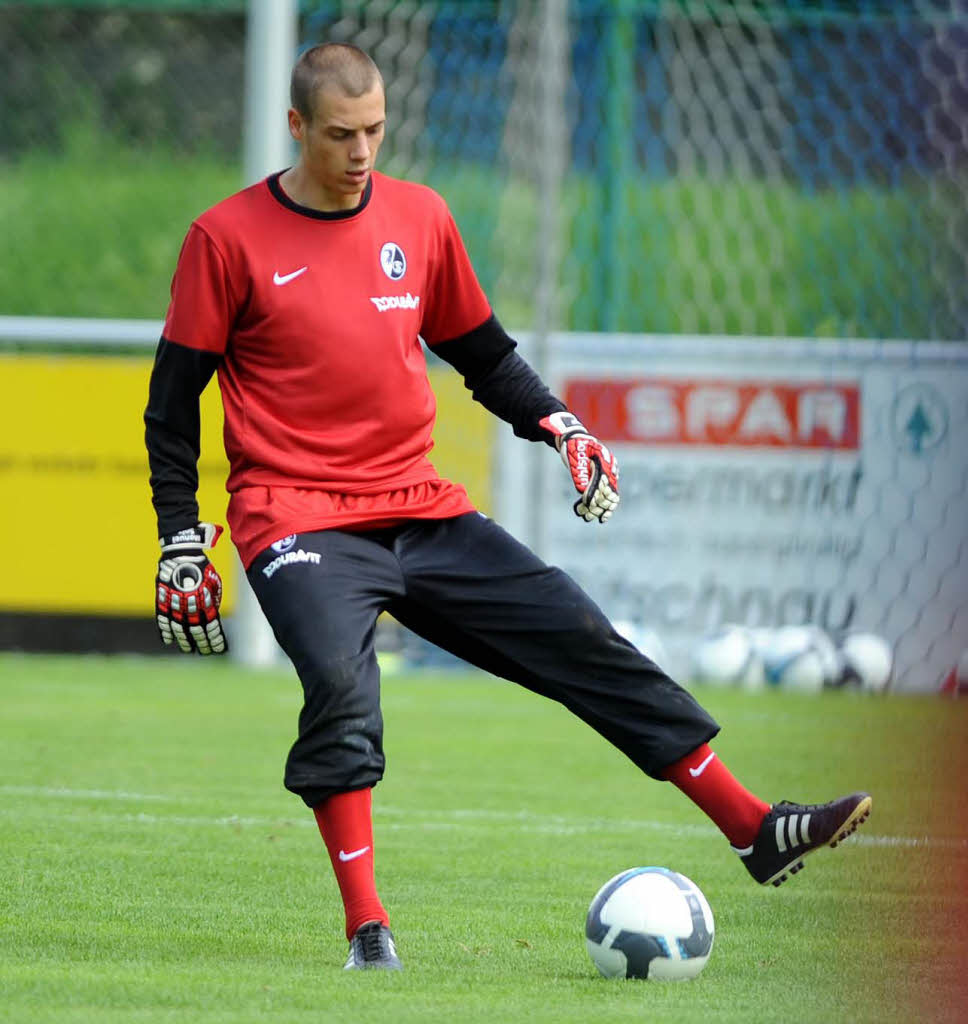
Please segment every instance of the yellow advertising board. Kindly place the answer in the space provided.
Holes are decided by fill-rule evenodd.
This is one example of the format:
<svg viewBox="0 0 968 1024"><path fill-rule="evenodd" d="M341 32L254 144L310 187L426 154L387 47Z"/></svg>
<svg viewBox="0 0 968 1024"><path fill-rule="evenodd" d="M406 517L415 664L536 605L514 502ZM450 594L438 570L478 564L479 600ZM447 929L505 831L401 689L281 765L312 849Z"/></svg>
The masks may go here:
<svg viewBox="0 0 968 1024"><path fill-rule="evenodd" d="M151 503L143 422L152 359L145 356L119 357L5 354L0 354L0 535L6 540L0 582L0 611L149 616L153 615L153 582L158 553L155 519ZM430 373L440 403L440 427L433 459L441 473L463 482L480 508L487 510L490 449L488 415L472 402L459 376L448 368ZM198 498L203 518L225 524L227 464L222 447L222 411L214 377L202 398L202 429ZM226 533L212 558L225 580L225 612L231 613L239 563Z"/></svg>
<svg viewBox="0 0 968 1024"><path fill-rule="evenodd" d="M1 354L0 369L0 529L8 541L5 571L0 574L0 610L125 615L152 615L154 574L158 556L157 532L150 496L143 419L152 360L146 357L114 357ZM221 407L214 381L203 397L201 457L199 465L199 503L207 517L224 523L226 462L221 444ZM233 571L222 572L231 608ZM229 567L224 554L217 562Z"/></svg>

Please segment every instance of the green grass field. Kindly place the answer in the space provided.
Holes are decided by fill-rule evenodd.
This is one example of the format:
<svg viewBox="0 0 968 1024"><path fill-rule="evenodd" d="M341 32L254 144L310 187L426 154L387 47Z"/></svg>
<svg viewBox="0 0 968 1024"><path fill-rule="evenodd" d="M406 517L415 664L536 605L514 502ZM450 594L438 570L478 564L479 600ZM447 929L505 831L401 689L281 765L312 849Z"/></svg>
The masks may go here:
<svg viewBox="0 0 968 1024"><path fill-rule="evenodd" d="M505 683L478 674L391 676L383 682L389 772L374 798L378 880L407 970L401 975L343 973L342 910L312 816L281 785L282 766L298 711L298 684L286 670L262 673L189 659L83 658L0 655L0 852L0 1020L7 1022L273 1022L362 1021L572 1022L961 1021L967 1007L965 918L968 907L968 813L965 808L967 702L829 694L818 697L700 691L700 698L725 726L716 748L741 778L767 798L824 799L863 786L875 795L872 821L840 849L811 856L803 872L780 889L756 888L714 828L671 786L643 779L624 759L562 709ZM601 980L584 951L583 916L598 885L622 868L656 863L680 870L702 886L716 914L716 942L708 967L696 982L675 985Z"/></svg>

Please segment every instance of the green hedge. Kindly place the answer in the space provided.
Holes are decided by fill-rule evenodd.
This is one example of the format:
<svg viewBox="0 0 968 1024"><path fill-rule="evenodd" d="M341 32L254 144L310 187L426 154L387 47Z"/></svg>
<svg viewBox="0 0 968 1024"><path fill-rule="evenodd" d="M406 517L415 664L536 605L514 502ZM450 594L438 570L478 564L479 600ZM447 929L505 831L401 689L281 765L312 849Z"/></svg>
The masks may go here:
<svg viewBox="0 0 968 1024"><path fill-rule="evenodd" d="M559 252L561 327L591 331L605 326L603 303L611 294L616 302L607 322L613 329L632 332L821 335L924 338L959 337L951 306L959 268L940 266L931 240L965 220L956 187L946 195L926 182L907 188L805 193L785 184L691 181L629 182L613 252L601 251L599 193L593 180L571 178L562 197L565 224ZM242 185L239 165L214 157L177 157L168 152L122 149L81 130L61 157L36 153L0 167L0 215L8 248L0 265L0 314L160 318L166 309L171 275L182 239L193 216ZM484 285L503 321L519 328L532 326L538 198L531 187L503 184L491 169L456 166L437 169L429 182L444 194L455 214Z"/></svg>

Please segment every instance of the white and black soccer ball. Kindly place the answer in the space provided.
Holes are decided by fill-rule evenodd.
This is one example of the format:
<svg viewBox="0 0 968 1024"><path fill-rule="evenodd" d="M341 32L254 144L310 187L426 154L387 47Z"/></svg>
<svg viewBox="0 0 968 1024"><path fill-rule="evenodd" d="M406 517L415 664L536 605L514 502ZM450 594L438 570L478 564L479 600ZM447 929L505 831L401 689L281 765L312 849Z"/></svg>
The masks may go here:
<svg viewBox="0 0 968 1024"><path fill-rule="evenodd" d="M714 920L710 906L698 886L682 874L663 867L637 867L616 875L601 887L593 899L586 918L586 948L600 974L608 978L663 980L688 980L697 977L709 959L714 939Z"/></svg>
<svg viewBox="0 0 968 1024"><path fill-rule="evenodd" d="M723 687L739 687L754 690L762 687L764 678L761 656L751 630L741 625L725 625L700 639L692 651L691 678L694 682Z"/></svg>
<svg viewBox="0 0 968 1024"><path fill-rule="evenodd" d="M762 660L765 679L768 685L785 689L810 693L815 693L838 684L842 676L843 662L835 644L825 631L816 626L806 625L802 626L786 626L776 629L763 645Z"/></svg>
<svg viewBox="0 0 968 1024"><path fill-rule="evenodd" d="M843 666L842 681L844 685L858 687L865 692L882 693L888 688L892 676L894 659L892 648L884 638L876 634L859 632L847 634L841 641L840 650Z"/></svg>

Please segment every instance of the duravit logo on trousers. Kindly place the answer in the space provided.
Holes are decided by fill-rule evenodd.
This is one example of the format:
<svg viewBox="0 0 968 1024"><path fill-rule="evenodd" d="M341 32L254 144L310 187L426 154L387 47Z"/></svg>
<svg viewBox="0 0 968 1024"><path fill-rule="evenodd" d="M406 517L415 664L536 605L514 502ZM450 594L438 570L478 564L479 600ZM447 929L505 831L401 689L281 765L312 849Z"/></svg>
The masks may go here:
<svg viewBox="0 0 968 1024"><path fill-rule="evenodd" d="M290 535L272 544L272 549L280 553L262 569L263 574L267 579L272 577L280 568L295 564L305 564L320 565L322 556L317 552L302 549L292 550L298 535Z"/></svg>

